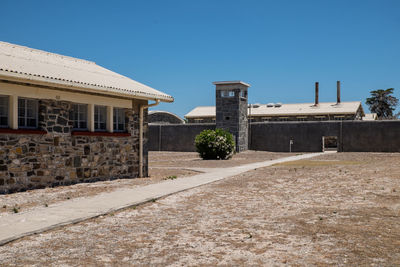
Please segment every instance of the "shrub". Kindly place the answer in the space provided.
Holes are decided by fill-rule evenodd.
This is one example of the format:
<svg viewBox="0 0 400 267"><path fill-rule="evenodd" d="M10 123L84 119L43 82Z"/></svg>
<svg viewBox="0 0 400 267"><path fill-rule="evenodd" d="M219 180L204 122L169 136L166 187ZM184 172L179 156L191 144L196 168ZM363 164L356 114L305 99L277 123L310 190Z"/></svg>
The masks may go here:
<svg viewBox="0 0 400 267"><path fill-rule="evenodd" d="M200 134L196 136L195 141L196 150L200 155L203 159L228 159L234 154L235 150L235 143L232 135L228 132L221 129L217 129L215 130L203 130Z"/></svg>

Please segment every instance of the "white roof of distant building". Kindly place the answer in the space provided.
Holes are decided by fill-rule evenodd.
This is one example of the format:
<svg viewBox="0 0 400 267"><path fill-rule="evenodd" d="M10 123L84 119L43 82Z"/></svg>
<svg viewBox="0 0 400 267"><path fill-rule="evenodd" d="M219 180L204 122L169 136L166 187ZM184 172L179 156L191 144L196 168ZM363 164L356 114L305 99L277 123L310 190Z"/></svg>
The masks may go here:
<svg viewBox="0 0 400 267"><path fill-rule="evenodd" d="M0 80L7 80L68 89L110 95L153 100L158 100L166 102L173 102L174 98L164 93L119 74L102 67L93 62L57 54L0 41Z"/></svg>
<svg viewBox="0 0 400 267"><path fill-rule="evenodd" d="M368 113L361 119L364 120L368 121L371 120L377 120L377 113Z"/></svg>
<svg viewBox="0 0 400 267"><path fill-rule="evenodd" d="M341 102L340 104L336 104L336 102L323 102L316 106L312 103L287 104L283 104L279 103L280 106L267 107L267 104L258 104L261 105L257 108L252 108L247 111L249 115L251 112L251 116L290 116L313 115L343 114L355 114L360 107L362 110L361 102L357 101L352 102ZM216 110L214 106L200 106L195 108L184 116L186 118L209 117L215 117Z"/></svg>
<svg viewBox="0 0 400 267"><path fill-rule="evenodd" d="M215 117L216 115L216 110L215 106L200 106L196 107L184 116L186 118L190 118L207 117Z"/></svg>
<svg viewBox="0 0 400 267"><path fill-rule="evenodd" d="M167 114L172 116L178 119L183 123L184 123L184 120L177 115L171 112L158 110L150 110L152 111L148 111L148 115L157 114Z"/></svg>

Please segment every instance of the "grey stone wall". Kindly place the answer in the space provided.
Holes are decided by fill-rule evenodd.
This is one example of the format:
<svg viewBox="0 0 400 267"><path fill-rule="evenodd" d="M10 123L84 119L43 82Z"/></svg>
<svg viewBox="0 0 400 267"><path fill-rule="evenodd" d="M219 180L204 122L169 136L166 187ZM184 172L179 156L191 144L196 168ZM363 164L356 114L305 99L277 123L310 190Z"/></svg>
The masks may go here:
<svg viewBox="0 0 400 267"><path fill-rule="evenodd" d="M215 124L183 124L179 125L151 124L149 126L149 151L172 151L191 152L196 151L194 143L195 137L197 135L202 131L206 129L210 129L215 130Z"/></svg>
<svg viewBox="0 0 400 267"><path fill-rule="evenodd" d="M248 143L247 110L248 103L247 99L247 86L240 84L229 84L225 85L216 85L216 127L229 131L233 135L235 139L236 145L236 152L244 151L248 149ZM234 96L230 97L221 97L221 91L234 91ZM246 97L241 97L240 94L241 91L245 91Z"/></svg>
<svg viewBox="0 0 400 267"><path fill-rule="evenodd" d="M39 100L39 128L45 131L45 134L27 134L23 131L19 133L0 133L0 193L6 193L50 186L66 185L84 182L122 178L132 178L138 176L139 168L138 158L139 136L139 129L138 106L132 110L126 110L126 129L132 136L86 136L72 135L72 118L71 103L65 101ZM147 138L145 138L144 161L144 176L148 174L147 151ZM143 131L147 133L147 124Z"/></svg>
<svg viewBox="0 0 400 267"><path fill-rule="evenodd" d="M254 150L281 152L289 152L289 141L293 139L292 152L318 152L322 151L322 136L336 136L338 139L338 145L339 151L348 152L400 152L400 121L324 121L322 122L274 122L252 123L249 129L249 149ZM187 124L185 125L150 125L149 130L149 149L155 151L195 151L194 140L195 136L205 129L215 129L216 124Z"/></svg>
<svg viewBox="0 0 400 267"><path fill-rule="evenodd" d="M345 152L400 152L400 121L327 121L325 122L273 122L257 123L251 124L250 133L250 149L255 150L271 151L282 152L289 151L289 142L293 139L292 152L317 152L322 151L322 136L337 136L338 140L338 150Z"/></svg>

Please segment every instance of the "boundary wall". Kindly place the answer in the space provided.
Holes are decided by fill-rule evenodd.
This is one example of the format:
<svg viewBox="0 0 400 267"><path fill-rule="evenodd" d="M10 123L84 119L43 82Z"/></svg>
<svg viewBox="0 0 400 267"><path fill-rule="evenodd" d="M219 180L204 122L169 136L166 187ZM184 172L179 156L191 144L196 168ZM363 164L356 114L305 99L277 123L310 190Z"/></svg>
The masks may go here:
<svg viewBox="0 0 400 267"><path fill-rule="evenodd" d="M336 136L338 141L338 151L345 152L400 152L400 120L388 121L332 121L310 122L262 122L252 123L249 129L249 149L254 150L278 152L287 152L291 149L292 152L318 152L322 151L322 136ZM194 124L172 125L165 125L149 124L149 150L156 151L180 151L184 152L195 151L194 142L195 136L205 129L215 129L215 124ZM290 148L290 140L294 141Z"/></svg>
<svg viewBox="0 0 400 267"><path fill-rule="evenodd" d="M204 124L157 124L149 123L148 139L148 145L149 151L170 151L191 152L196 151L194 143L195 136L205 129L211 129L215 130L216 126L216 123Z"/></svg>

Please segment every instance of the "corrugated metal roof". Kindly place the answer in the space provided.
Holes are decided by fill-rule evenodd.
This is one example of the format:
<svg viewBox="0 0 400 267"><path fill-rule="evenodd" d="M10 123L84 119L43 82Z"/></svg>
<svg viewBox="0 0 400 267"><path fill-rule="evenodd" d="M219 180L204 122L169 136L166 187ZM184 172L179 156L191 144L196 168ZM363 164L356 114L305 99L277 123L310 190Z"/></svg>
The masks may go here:
<svg viewBox="0 0 400 267"><path fill-rule="evenodd" d="M64 88L69 87L88 92L95 92L104 94L147 99L156 99L167 102L173 102L173 97L119 74L102 67L93 62L61 55L8 43L0 41L0 78L8 80L27 80L32 83L36 84L47 84L51 86Z"/></svg>
<svg viewBox="0 0 400 267"><path fill-rule="evenodd" d="M275 106L271 107L267 107L267 104L262 104L257 108L251 108L251 116L290 116L313 115L343 114L355 114L361 106L361 102L357 101L352 102L341 102L339 105L334 102L327 102L319 103L318 107L311 103L287 104L282 104L278 107ZM215 106L200 106L195 108L184 116L186 118L209 117L215 117L215 113L216 111ZM250 114L250 110L248 110L248 114Z"/></svg>

